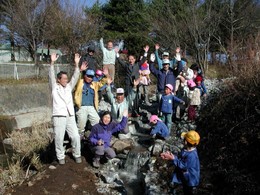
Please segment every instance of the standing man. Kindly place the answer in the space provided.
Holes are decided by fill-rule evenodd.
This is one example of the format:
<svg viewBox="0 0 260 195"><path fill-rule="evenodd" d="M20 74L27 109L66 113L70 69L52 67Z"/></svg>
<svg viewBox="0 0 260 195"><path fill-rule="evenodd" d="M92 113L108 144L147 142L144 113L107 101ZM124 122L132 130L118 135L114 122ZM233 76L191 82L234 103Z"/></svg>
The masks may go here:
<svg viewBox="0 0 260 195"><path fill-rule="evenodd" d="M98 104L99 102L98 91L102 86L106 84L106 78L107 74L108 74L106 69L105 68L103 72L104 74L104 78L103 78L99 81L93 81L94 75L95 77L95 73L92 69L88 69L84 74L83 78L80 78L75 89L74 97L74 101L76 106L78 110L76 113L77 119L77 123L79 130L79 132L82 136L84 133L86 124L89 119L91 126L93 126L99 122L100 118L97 111L98 111Z"/></svg>
<svg viewBox="0 0 260 195"><path fill-rule="evenodd" d="M80 67L82 63L85 62L88 64L88 69L92 69L92 70L96 71L97 67L98 64L96 59L94 55L95 53L95 47L94 45L90 45L87 49L87 54L82 57L81 57L79 65Z"/></svg>
<svg viewBox="0 0 260 195"><path fill-rule="evenodd" d="M80 146L80 137L78 133L78 129L76 124L74 107L72 95L72 91L76 84L79 77L80 72L79 65L80 58L79 54L75 54L75 59L74 57L75 65L75 70L70 82L68 82L68 76L66 72L62 71L57 74L57 83L56 81L54 71L54 63L59 57L54 52L51 56L51 62L49 70L49 77L51 85L53 104L53 114L54 136L56 155L58 160L61 165L65 164L65 153L63 145L64 137L66 130L71 140L72 150L72 154L75 159L76 163L82 163L81 157ZM81 70L85 70L88 66L86 64L82 64Z"/></svg>
<svg viewBox="0 0 260 195"><path fill-rule="evenodd" d="M113 43L110 39L107 43L107 49L104 45L103 38L101 38L100 41L100 46L103 53L103 69L107 69L108 71L108 73L114 82L115 72L115 68L116 54L115 50L113 46Z"/></svg>

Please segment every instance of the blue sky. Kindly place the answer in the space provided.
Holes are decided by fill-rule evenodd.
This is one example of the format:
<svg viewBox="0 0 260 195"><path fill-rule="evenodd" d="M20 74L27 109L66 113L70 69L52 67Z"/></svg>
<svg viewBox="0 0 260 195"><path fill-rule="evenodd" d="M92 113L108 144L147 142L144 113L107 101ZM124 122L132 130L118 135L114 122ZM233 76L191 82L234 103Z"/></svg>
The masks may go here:
<svg viewBox="0 0 260 195"><path fill-rule="evenodd" d="M89 6L87 7L91 7L95 2L96 4L97 0L79 0L83 3L82 4ZM99 0L100 3L103 4L109 1L107 0Z"/></svg>

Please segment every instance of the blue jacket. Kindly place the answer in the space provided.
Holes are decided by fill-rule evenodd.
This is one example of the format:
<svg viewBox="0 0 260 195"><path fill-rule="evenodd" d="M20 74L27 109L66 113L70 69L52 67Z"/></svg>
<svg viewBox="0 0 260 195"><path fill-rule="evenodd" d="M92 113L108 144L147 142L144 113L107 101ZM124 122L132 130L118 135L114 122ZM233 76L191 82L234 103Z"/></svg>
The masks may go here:
<svg viewBox="0 0 260 195"><path fill-rule="evenodd" d="M174 103L175 101L179 103L183 102L184 101L178 98L172 94L167 95L163 94L165 95L162 95L160 102L160 104L159 108L160 112L165 113L169 113L167 114L173 113L174 105Z"/></svg>
<svg viewBox="0 0 260 195"><path fill-rule="evenodd" d="M191 186L198 186L200 178L200 163L196 147L194 150L190 151L188 151L184 149L181 151L180 158L179 158L176 156L174 156L173 164L175 165L175 170L173 176L172 182L186 184L184 185Z"/></svg>
<svg viewBox="0 0 260 195"><path fill-rule="evenodd" d="M166 72L164 69L158 70L154 67L154 63L151 63L150 66L150 70L152 73L157 79L157 88L158 92L163 93L164 89L166 84L171 84L174 88L175 86L176 77L173 70L174 69L168 68L170 69Z"/></svg>
<svg viewBox="0 0 260 195"><path fill-rule="evenodd" d="M163 137L164 137L164 138L169 136L169 131L166 125L161 121L157 121L157 123L152 130L150 134L152 135L157 134L158 134Z"/></svg>
<svg viewBox="0 0 260 195"><path fill-rule="evenodd" d="M107 125L106 125L101 122L100 122L92 127L91 132L89 136L89 139L92 144L93 145L97 145L98 140L102 139L104 142L104 146L105 148L110 147L110 143L112 136L112 134L122 130L124 129L127 123L127 117L123 117L120 123L117 123L113 121Z"/></svg>

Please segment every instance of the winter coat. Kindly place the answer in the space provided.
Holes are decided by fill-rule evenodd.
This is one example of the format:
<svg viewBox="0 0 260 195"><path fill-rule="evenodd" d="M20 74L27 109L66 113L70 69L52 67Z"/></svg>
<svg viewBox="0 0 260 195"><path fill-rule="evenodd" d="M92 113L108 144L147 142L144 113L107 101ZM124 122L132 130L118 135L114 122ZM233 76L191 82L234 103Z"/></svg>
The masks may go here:
<svg viewBox="0 0 260 195"><path fill-rule="evenodd" d="M54 70L54 65L51 65L49 69L49 77L51 86L53 103L53 110L52 115L55 116L67 116L68 114L72 116L75 115L73 100L72 95L72 91L76 84L79 77L80 72L78 67L76 67L73 75L69 83L64 87L56 82L56 80Z"/></svg>
<svg viewBox="0 0 260 195"><path fill-rule="evenodd" d="M104 142L104 146L105 148L110 147L111 144L110 144L112 136L112 134L118 132L122 130L126 127L127 121L127 117L123 117L120 123L119 123L113 121L107 125L103 124L102 121L92 127L91 132L89 136L89 139L92 145L96 146L98 141L98 140L102 139Z"/></svg>
<svg viewBox="0 0 260 195"><path fill-rule="evenodd" d="M169 131L166 125L161 121L157 121L157 123L153 128L150 134L152 135L157 134L161 135L160 136L165 138L169 136Z"/></svg>
<svg viewBox="0 0 260 195"><path fill-rule="evenodd" d="M196 147L194 150L188 151L184 149L182 150L179 159L178 157L174 155L174 158L173 163L175 166L176 167L174 172L172 182L176 183L180 183L185 184L185 185L194 187L199 185L200 175L200 163Z"/></svg>
<svg viewBox="0 0 260 195"><path fill-rule="evenodd" d="M112 118L116 121L118 122L122 120L124 110L128 110L130 102L131 103L135 99L136 95L136 90L133 89L128 96L124 98L123 102L119 103L117 102L115 97L114 96L111 91L111 87L109 85L106 89L108 98L111 104L111 110ZM118 109L119 109L119 113L118 113ZM118 118L117 116L119 114Z"/></svg>
<svg viewBox="0 0 260 195"><path fill-rule="evenodd" d="M84 83L84 79L82 78L80 78L76 86L74 94L74 102L78 109L79 108L80 108L82 104L82 95ZM105 76L103 79L97 82L93 81L91 82L90 86L94 91L94 105L96 110L98 110L98 104L99 100L98 95L98 90L104 85L105 85L107 80Z"/></svg>
<svg viewBox="0 0 260 195"><path fill-rule="evenodd" d="M170 69L166 72L164 69L158 70L154 67L154 63L151 63L150 66L150 71L154 74L157 79L157 88L158 92L163 93L164 89L166 84L171 84L174 88L175 86L176 77L173 70L174 69L168 68Z"/></svg>
<svg viewBox="0 0 260 195"><path fill-rule="evenodd" d="M194 105L199 106L201 103L201 99L200 97L201 93L199 89L197 88L193 89L195 90L189 90L188 97L189 101L189 105Z"/></svg>
<svg viewBox="0 0 260 195"><path fill-rule="evenodd" d="M172 94L167 95L163 94L165 95L162 95L160 102L160 106L159 108L160 112L169 114L173 113L174 106L174 102L176 102L180 103L184 101L178 98Z"/></svg>
<svg viewBox="0 0 260 195"><path fill-rule="evenodd" d="M88 69L92 69L92 70L96 71L97 66L97 62L95 57L91 55L87 54L85 55L80 59L80 63L78 64L82 64L83 61L86 61L88 64Z"/></svg>

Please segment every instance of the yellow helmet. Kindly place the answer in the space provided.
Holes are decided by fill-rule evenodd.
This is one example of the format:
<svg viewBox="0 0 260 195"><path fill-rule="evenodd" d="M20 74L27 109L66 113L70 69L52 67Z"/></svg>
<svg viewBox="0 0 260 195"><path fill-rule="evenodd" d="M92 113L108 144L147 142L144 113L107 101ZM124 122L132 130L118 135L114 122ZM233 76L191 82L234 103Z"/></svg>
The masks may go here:
<svg viewBox="0 0 260 195"><path fill-rule="evenodd" d="M187 132L183 132L181 135L182 139L183 138L189 143L193 145L195 144L198 145L200 141L200 137L198 133L194 130L191 130Z"/></svg>

